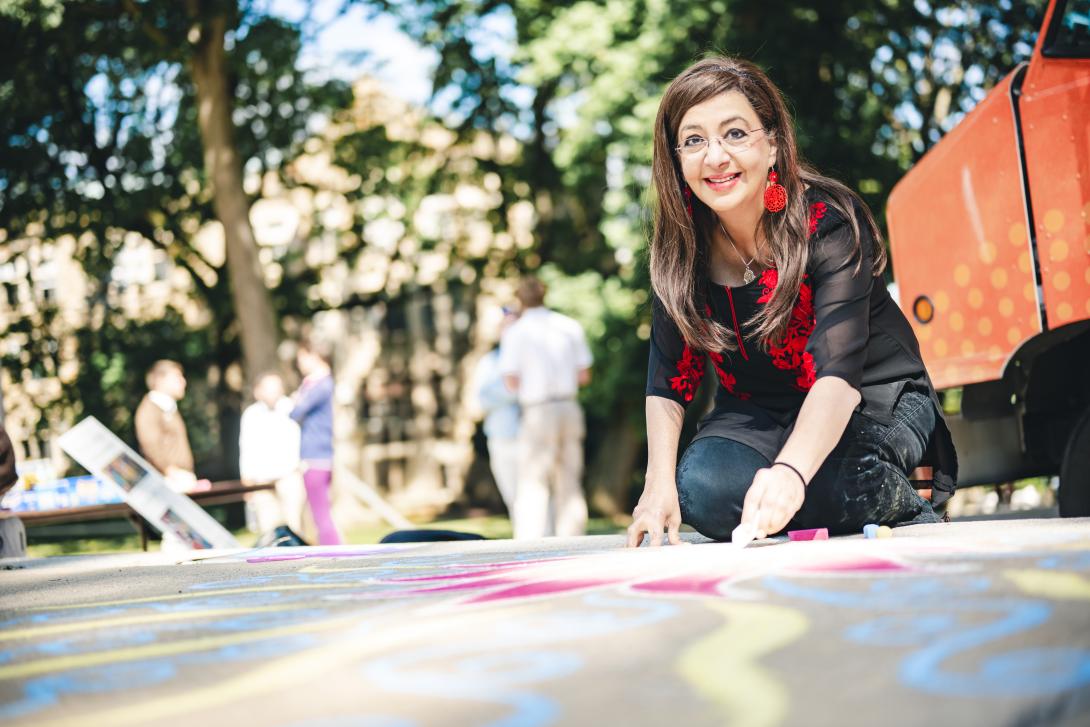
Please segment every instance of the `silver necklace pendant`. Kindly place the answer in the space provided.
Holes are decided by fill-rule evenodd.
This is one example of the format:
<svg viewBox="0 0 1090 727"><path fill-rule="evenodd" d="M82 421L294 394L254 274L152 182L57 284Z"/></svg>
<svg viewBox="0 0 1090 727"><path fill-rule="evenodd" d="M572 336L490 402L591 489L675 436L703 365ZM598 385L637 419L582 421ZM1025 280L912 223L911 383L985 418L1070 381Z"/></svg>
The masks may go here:
<svg viewBox="0 0 1090 727"><path fill-rule="evenodd" d="M726 239L734 250L738 257L745 267L745 271L742 276L743 284L749 284L755 279L756 275L750 268L751 264L756 261L759 254L759 249L752 259L747 262L740 252L723 225L721 220L719 220L719 225L722 232Z"/></svg>

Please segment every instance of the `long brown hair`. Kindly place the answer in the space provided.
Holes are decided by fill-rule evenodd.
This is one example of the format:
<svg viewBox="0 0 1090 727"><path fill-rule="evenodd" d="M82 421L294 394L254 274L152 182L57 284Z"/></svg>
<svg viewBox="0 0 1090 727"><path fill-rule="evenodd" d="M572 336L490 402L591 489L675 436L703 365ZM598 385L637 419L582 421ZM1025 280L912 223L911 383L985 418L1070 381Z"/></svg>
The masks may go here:
<svg viewBox="0 0 1090 727"><path fill-rule="evenodd" d="M836 180L821 175L798 157L793 120L781 93L764 72L752 62L725 56L714 56L694 63L671 82L660 103L654 131L653 168L655 206L650 255L651 286L688 344L703 351L733 351L737 346L732 333L723 325L707 319L702 312L707 302L710 243L717 220L716 214L693 195L691 219L683 195L685 183L675 149L681 119L690 108L731 90L743 94L756 112L765 131L777 146L775 167L788 196L787 208L775 214L762 213L758 229L778 274L778 282L769 303L745 324L765 348L783 338L809 261L809 210L804 194L806 187L815 187L851 225L858 274L860 263L860 223L871 233L873 265L870 274L880 276L886 261L880 233L871 213L854 192Z"/></svg>

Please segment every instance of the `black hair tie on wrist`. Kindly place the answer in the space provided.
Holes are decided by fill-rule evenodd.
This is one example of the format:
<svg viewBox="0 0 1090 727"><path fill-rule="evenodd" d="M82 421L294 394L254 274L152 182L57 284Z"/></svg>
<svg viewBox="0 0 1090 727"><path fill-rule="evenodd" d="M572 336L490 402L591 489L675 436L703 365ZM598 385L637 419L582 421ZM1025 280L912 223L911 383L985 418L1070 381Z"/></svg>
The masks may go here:
<svg viewBox="0 0 1090 727"><path fill-rule="evenodd" d="M786 462L780 461L775 461L771 466L776 466L778 465L786 467L792 471L797 475L805 488L807 485L806 478L802 474L797 468L790 464Z"/></svg>

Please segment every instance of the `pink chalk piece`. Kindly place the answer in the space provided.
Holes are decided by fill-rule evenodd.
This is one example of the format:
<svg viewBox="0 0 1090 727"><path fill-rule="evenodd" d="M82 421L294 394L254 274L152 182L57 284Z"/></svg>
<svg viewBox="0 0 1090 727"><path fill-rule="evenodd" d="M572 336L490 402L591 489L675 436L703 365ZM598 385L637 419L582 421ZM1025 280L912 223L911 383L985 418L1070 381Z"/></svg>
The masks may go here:
<svg viewBox="0 0 1090 727"><path fill-rule="evenodd" d="M795 541L829 540L828 528L818 528L816 529L811 529L791 531L788 532L789 540Z"/></svg>

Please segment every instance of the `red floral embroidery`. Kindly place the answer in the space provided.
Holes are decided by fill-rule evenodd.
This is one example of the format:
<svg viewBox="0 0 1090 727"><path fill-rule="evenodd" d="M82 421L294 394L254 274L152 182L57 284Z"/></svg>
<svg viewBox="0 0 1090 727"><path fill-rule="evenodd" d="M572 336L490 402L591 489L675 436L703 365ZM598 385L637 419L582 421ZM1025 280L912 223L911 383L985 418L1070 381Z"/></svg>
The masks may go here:
<svg viewBox="0 0 1090 727"><path fill-rule="evenodd" d="M762 304L767 303L771 300L772 295L778 281L778 271L772 267L764 271L760 277L759 282L763 289L762 294L758 299L757 302Z"/></svg>
<svg viewBox="0 0 1090 727"><path fill-rule="evenodd" d="M682 357L677 363L678 376L670 378L670 387L679 394L686 403L691 402L705 374L705 362L702 353L693 349L687 343L683 350ZM743 400L751 398L751 394L737 390L737 384L736 377L723 369L724 356L720 353L713 352L709 354L719 382L727 392ZM710 318L714 317L710 306L705 306L705 314Z"/></svg>
<svg viewBox="0 0 1090 727"><path fill-rule="evenodd" d="M746 400L750 399L752 395L747 392L737 390L737 379L733 374L726 371L722 368L723 360L722 354L710 354L719 382L728 393L735 396L741 400Z"/></svg>
<svg viewBox="0 0 1090 727"><path fill-rule="evenodd" d="M815 367L812 355L805 350L815 325L812 290L807 280L808 276L804 276L800 289L798 299L791 313L786 333L781 341L777 344L770 345L769 352L774 366L784 371L795 371L797 375L793 386L802 391L808 391L813 385L816 379ZM758 299L758 303L767 303L771 298L778 280L778 272L774 269L768 269L762 275L760 281L763 288L762 294Z"/></svg>
<svg viewBox="0 0 1090 727"><path fill-rule="evenodd" d="M751 394L737 390L737 380L734 375L725 371L723 367L724 358L722 354L713 352L709 354L718 379L720 383L727 392L742 400L746 400L751 398ZM710 307L706 307L706 312L710 319L713 315ZM739 337L739 342L741 346L741 340ZM727 290L729 296L729 288Z"/></svg>
<svg viewBox="0 0 1090 727"><path fill-rule="evenodd" d="M685 344L681 360L677 362L677 368L679 375L670 379L670 387L681 396L685 402L691 402L703 378L705 365L703 357Z"/></svg>
<svg viewBox="0 0 1090 727"><path fill-rule="evenodd" d="M824 202L817 202L812 204L810 208L809 229L808 236L812 236L816 231L820 220L826 215L827 208Z"/></svg>

